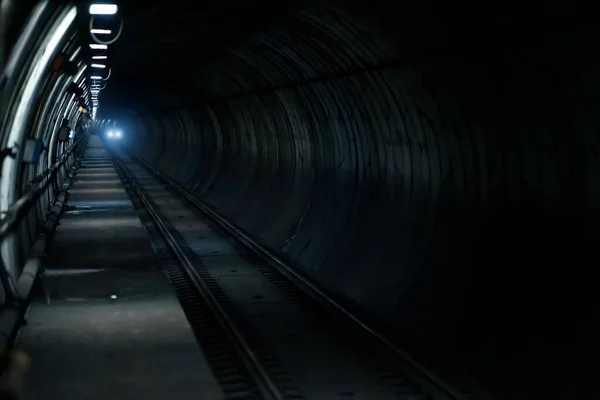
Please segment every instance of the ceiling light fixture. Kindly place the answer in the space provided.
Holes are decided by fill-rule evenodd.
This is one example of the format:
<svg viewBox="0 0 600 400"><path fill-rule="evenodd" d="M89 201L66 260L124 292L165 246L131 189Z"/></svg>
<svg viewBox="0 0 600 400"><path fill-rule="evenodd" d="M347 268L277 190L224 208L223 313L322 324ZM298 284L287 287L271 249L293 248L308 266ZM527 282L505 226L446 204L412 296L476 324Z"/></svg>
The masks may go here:
<svg viewBox="0 0 600 400"><path fill-rule="evenodd" d="M111 15L116 14L116 13L118 9L117 5L113 4L92 4L89 9L90 14L93 15Z"/></svg>

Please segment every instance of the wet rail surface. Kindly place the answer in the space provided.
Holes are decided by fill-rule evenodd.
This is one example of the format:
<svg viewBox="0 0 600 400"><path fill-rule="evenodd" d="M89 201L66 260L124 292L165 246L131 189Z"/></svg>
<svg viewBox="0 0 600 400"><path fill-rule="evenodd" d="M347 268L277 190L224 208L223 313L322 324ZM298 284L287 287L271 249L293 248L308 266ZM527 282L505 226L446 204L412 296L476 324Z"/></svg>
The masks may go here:
<svg viewBox="0 0 600 400"><path fill-rule="evenodd" d="M162 260L165 273L173 285L216 378L228 398L335 399L357 398L366 399L461 399L469 397L424 374L393 353L356 324L325 308L193 204L151 170L114 147L111 152L119 173L138 208L139 215L150 236L156 252Z"/></svg>

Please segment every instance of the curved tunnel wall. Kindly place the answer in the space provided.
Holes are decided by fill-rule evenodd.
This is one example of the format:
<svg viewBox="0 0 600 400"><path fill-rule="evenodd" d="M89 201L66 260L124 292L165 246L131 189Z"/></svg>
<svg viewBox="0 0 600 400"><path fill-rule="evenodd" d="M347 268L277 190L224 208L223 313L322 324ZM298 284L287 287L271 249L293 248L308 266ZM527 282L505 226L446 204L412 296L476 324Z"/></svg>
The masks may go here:
<svg viewBox="0 0 600 400"><path fill-rule="evenodd" d="M0 102L3 108L0 114L0 138L4 147L12 148L15 154L13 158L3 156L1 176L3 205L4 209L12 208L16 201L37 187L35 179L54 165L58 155L62 155L66 147L56 142L57 132L56 122L60 123L63 115L76 122L81 114L73 104L73 95L66 93L66 86L70 81L82 86L84 82L80 79L84 68L79 60L75 60L79 73L75 76L67 76L62 72L55 72L50 66L55 55L60 52L75 59L75 51L78 46L72 25L78 14L73 4L42 2L36 5L26 3L18 5L19 13L30 14L25 24L10 25L16 30L8 38L17 39L17 27L21 34L17 43L5 42L6 48L12 48L9 61L0 72ZM2 254L2 264L8 283L3 280L2 291L11 289L21 276L23 263L32 256L31 252L33 243L40 233L42 225L47 218L53 200L66 175L66 170L72 166L72 158L68 158L58 169L56 178L44 191L40 199L25 212L18 228L13 232L5 233L1 244ZM36 164L29 164L24 158L24 149L27 139L40 139L45 149ZM56 156L48 160L48 151ZM74 143L69 138L68 147ZM0 304L4 304L4 292Z"/></svg>
<svg viewBox="0 0 600 400"><path fill-rule="evenodd" d="M512 366L514 375L533 366L556 370L556 362L576 355L593 335L591 311L595 305L585 273L598 259L595 252L600 194L598 69L560 33L542 43L525 41L509 52L494 43L474 54L468 46L445 47L455 36L431 46L431 36L399 37L369 16L360 17L333 7L318 7L299 14L265 32L252 35L242 45L231 47L199 70L185 73L186 90L199 100L169 109L134 109L125 122L129 150L153 164L195 192L197 196L265 244L289 257L306 273L329 290L395 330L398 340L423 358L484 373ZM554 347L552 362L544 353L558 343L568 343L563 352ZM506 376L504 389L523 383Z"/></svg>

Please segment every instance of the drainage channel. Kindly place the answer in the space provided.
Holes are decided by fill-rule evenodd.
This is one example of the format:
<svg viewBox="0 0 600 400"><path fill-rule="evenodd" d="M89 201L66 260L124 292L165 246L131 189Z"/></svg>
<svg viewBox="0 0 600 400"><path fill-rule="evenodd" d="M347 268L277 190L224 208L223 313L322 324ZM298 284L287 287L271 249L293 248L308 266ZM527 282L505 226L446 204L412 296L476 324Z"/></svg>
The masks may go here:
<svg viewBox="0 0 600 400"><path fill-rule="evenodd" d="M249 353L259 367L250 369L253 375L277 396L287 399L343 399L348 398L421 400L428 399L462 399L466 396L456 395L393 355L355 324L332 313L271 265L190 203L147 168L119 153L114 156L124 175L133 182L138 195L144 198L166 233L177 246L179 251L203 286L209 303L216 302L218 306L211 309L229 322L239 334L241 342L246 346L241 353ZM193 233L202 231L200 242L194 242ZM202 347L208 346L199 338ZM125 161L126 167L119 160Z"/></svg>

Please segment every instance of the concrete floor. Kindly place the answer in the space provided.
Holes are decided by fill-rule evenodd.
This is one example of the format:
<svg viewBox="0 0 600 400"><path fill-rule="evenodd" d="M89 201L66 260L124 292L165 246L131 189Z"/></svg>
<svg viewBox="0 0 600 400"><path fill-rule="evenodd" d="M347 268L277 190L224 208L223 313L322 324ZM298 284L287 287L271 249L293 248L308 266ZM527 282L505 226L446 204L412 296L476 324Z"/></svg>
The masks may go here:
<svg viewBox="0 0 600 400"><path fill-rule="evenodd" d="M69 400L92 399L219 399L223 397L170 286L158 267L152 247L132 205L99 139L93 136L69 197L70 210L64 215L45 263L44 287L49 297L36 300L30 308L26 327L21 330L17 345L29 353L32 359L32 365L25 384L23 399Z"/></svg>

